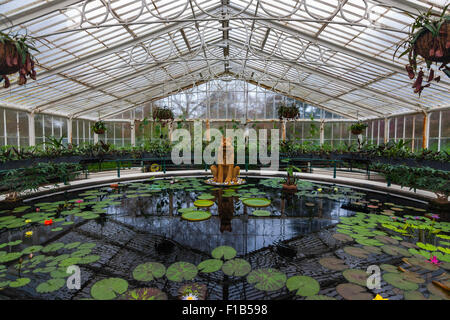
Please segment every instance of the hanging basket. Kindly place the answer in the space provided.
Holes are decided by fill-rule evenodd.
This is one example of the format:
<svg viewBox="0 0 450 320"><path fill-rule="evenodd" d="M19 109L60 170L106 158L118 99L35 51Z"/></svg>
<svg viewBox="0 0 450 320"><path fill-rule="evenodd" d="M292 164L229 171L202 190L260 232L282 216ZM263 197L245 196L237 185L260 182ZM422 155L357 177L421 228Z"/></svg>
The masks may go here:
<svg viewBox="0 0 450 320"><path fill-rule="evenodd" d="M103 129L93 129L94 133L95 133L100 135L105 133L105 130Z"/></svg>
<svg viewBox="0 0 450 320"><path fill-rule="evenodd" d="M353 129L351 130L352 134L357 135L358 135L362 134L363 130L361 129Z"/></svg>
<svg viewBox="0 0 450 320"><path fill-rule="evenodd" d="M19 72L20 67L19 66L17 50L15 46L11 42L0 43L0 75L8 75L13 74Z"/></svg>
<svg viewBox="0 0 450 320"><path fill-rule="evenodd" d="M450 62L450 22L444 22L441 27L438 37L434 37L430 31L425 31L416 41L414 45L414 49L417 54L421 56L427 61L436 62L440 62L446 64Z"/></svg>

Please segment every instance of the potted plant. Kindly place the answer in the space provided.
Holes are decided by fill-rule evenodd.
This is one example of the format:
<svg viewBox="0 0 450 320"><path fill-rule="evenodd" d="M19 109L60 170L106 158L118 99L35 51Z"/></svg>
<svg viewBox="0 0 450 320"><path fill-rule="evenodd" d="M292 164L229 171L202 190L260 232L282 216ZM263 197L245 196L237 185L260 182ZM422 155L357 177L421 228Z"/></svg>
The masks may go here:
<svg viewBox="0 0 450 320"><path fill-rule="evenodd" d="M297 191L297 189L296 178L294 174L294 170L299 171L297 172L302 172L302 170L291 164L290 163L290 159L285 159L281 161L287 163L288 163L288 167L286 168L287 176L286 181L282 186L284 190L291 191Z"/></svg>
<svg viewBox="0 0 450 320"><path fill-rule="evenodd" d="M153 108L152 116L155 121L172 120L174 120L174 115L172 111L166 106L162 107L157 107Z"/></svg>
<svg viewBox="0 0 450 320"><path fill-rule="evenodd" d="M103 134L107 131L105 122L101 121L97 121L92 127L92 130L97 134Z"/></svg>
<svg viewBox="0 0 450 320"><path fill-rule="evenodd" d="M433 16L431 9L427 12L419 15L410 27L409 35L407 39L399 44L394 54L394 58L401 46L405 49L399 56L399 58L408 54L409 64L405 67L410 79L417 77L413 85L414 91L420 95L423 89L430 86L431 81L440 82L440 76L436 76L434 71L431 67L432 63L442 63L437 69L443 71L450 78L450 69L447 65L450 61L450 15L446 15L447 5L440 16ZM426 78L427 84L423 84L425 74L422 67L417 73L417 58L419 54L425 61L429 72Z"/></svg>
<svg viewBox="0 0 450 320"><path fill-rule="evenodd" d="M294 102L291 106L287 106L283 104L280 104L278 107L278 115L280 119L294 119L298 117L300 112L299 113L299 108Z"/></svg>
<svg viewBox="0 0 450 320"><path fill-rule="evenodd" d="M362 133L368 126L367 124L360 121L358 121L358 122L351 125L350 130L354 135L358 135L362 134Z"/></svg>
<svg viewBox="0 0 450 320"><path fill-rule="evenodd" d="M0 82L4 82L4 88L9 88L10 84L9 75L19 72L19 76L18 85L24 85L27 81L27 76L36 81L36 73L34 69L35 61L34 63L34 58L30 51L39 51L32 45L33 41L32 38L26 35L21 37L17 35L13 36L0 32Z"/></svg>

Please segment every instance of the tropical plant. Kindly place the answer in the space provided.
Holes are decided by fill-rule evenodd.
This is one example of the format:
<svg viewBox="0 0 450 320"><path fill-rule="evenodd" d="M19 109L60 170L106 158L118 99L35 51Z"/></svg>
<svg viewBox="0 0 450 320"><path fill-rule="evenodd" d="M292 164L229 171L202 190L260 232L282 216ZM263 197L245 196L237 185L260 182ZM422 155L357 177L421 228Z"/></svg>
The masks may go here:
<svg viewBox="0 0 450 320"><path fill-rule="evenodd" d="M441 15L433 18L432 7L426 13L422 13L415 17L407 13L411 17L416 20L411 24L408 38L404 41L400 43L394 53L394 59L401 46L405 49L399 56L399 58L408 54L409 64L405 67L410 79L414 79L416 75L418 63L417 62L417 55L423 56L429 72L427 79L427 84L423 86L424 73L422 67L417 74L417 78L413 85L414 91L420 95L423 89L430 86L430 81L440 82L440 76L435 77L435 71L430 67L433 62L442 63L438 70L442 70L450 78L450 69L447 65L450 60L450 17L447 13L448 4L443 10Z"/></svg>
<svg viewBox="0 0 450 320"><path fill-rule="evenodd" d="M8 75L19 72L19 78L18 85L24 85L27 81L27 76L30 76L31 79L36 80L36 73L34 69L35 62L31 51L38 51L34 46L34 39L27 35L13 35L0 32L0 82L4 81L4 88L9 88L10 82Z"/></svg>

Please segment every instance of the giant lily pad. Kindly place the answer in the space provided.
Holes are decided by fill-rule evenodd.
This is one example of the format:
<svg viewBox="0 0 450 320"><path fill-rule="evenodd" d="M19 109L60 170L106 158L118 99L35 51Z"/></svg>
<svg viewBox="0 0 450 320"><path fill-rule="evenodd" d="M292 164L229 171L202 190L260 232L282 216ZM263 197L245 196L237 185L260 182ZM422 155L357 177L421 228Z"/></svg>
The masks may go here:
<svg viewBox="0 0 450 320"><path fill-rule="evenodd" d="M133 278L139 281L151 281L155 279L160 278L166 273L166 269L164 265L160 263L154 262L150 262L142 264L141 264L136 267L133 271Z"/></svg>
<svg viewBox="0 0 450 320"><path fill-rule="evenodd" d="M343 260L334 258L323 258L319 260L319 263L323 266L328 269L339 271L341 271L347 269L348 269Z"/></svg>
<svg viewBox="0 0 450 320"><path fill-rule="evenodd" d="M189 211L182 214L182 218L189 221L202 221L211 218L211 213L207 211Z"/></svg>
<svg viewBox="0 0 450 320"><path fill-rule="evenodd" d="M169 280L176 282L180 282L186 280L190 280L194 279L197 274L198 271L196 266L190 263L186 262L177 262L173 264L167 269L166 275Z"/></svg>
<svg viewBox="0 0 450 320"><path fill-rule="evenodd" d="M343 284L339 284L336 288L336 290L344 299L349 300L371 300L373 299L373 295L367 292L365 288L355 284L351 283L345 283Z"/></svg>
<svg viewBox="0 0 450 320"><path fill-rule="evenodd" d="M287 279L286 275L275 269L268 268L270 269L258 269L253 271L247 276L247 280L249 284L254 284L257 289L264 291L273 291L281 289L285 284Z"/></svg>
<svg viewBox="0 0 450 320"><path fill-rule="evenodd" d="M254 210L252 213L252 215L262 217L266 217L271 215L271 212L266 210Z"/></svg>
<svg viewBox="0 0 450 320"><path fill-rule="evenodd" d="M166 294L157 288L137 288L139 289L130 290L123 294L120 298L120 300L167 300L167 294Z"/></svg>
<svg viewBox="0 0 450 320"><path fill-rule="evenodd" d="M266 207L270 205L271 203L272 202L268 199L264 198L247 198L242 200L243 204L250 207Z"/></svg>
<svg viewBox="0 0 450 320"><path fill-rule="evenodd" d="M216 259L221 259L228 260L233 259L236 255L237 253L235 249L229 246L219 246L212 251L212 257Z"/></svg>
<svg viewBox="0 0 450 320"><path fill-rule="evenodd" d="M214 205L214 202L209 200L203 200L199 199L201 200L197 200L194 202L194 206L198 207L202 207L206 208L210 207Z"/></svg>
<svg viewBox="0 0 450 320"><path fill-rule="evenodd" d="M240 277L247 275L251 270L251 266L250 265L246 260L242 259L231 259L233 260L229 260L223 264L222 270L226 275Z"/></svg>
<svg viewBox="0 0 450 320"><path fill-rule="evenodd" d="M51 252L53 252L61 249L64 248L65 244L60 242L57 242L50 244L46 246L42 249L42 252L46 253Z"/></svg>
<svg viewBox="0 0 450 320"><path fill-rule="evenodd" d="M405 280L403 274L397 273L384 273L382 277L386 282L397 288L408 291L416 290L418 289L418 285L416 283Z"/></svg>
<svg viewBox="0 0 450 320"><path fill-rule="evenodd" d="M309 296L304 300L321 300L319 301L326 300L338 300L335 298L324 295L312 295L314 296Z"/></svg>
<svg viewBox="0 0 450 320"><path fill-rule="evenodd" d="M320 286L318 282L313 278L308 276L293 276L287 280L286 285L289 291L297 290L295 295L305 296L307 297L316 295L319 291L320 290Z"/></svg>
<svg viewBox="0 0 450 320"><path fill-rule="evenodd" d="M91 288L91 295L94 299L99 300L111 300L116 298L117 296L122 294L127 291L128 287L128 281L118 278L108 278L99 281L94 284ZM54 280L60 280L59 278Z"/></svg>
<svg viewBox="0 0 450 320"><path fill-rule="evenodd" d="M209 259L204 261L203 261L197 266L198 270L204 273L210 273L218 271L222 268L223 262L222 260L216 259Z"/></svg>
<svg viewBox="0 0 450 320"><path fill-rule="evenodd" d="M366 271L355 269L348 269L343 272L343 275L349 282L357 284L363 286L367 286L367 280L369 275L368 275Z"/></svg>

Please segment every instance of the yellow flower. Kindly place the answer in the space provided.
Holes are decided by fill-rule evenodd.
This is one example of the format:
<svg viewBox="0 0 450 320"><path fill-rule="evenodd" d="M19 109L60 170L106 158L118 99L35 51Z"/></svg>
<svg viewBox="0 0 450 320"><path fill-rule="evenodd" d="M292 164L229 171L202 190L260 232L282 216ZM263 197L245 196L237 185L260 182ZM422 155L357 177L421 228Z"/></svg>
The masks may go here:
<svg viewBox="0 0 450 320"><path fill-rule="evenodd" d="M183 300L198 300L198 297L197 296L192 294L187 294L189 295L185 295L183 298Z"/></svg>
<svg viewBox="0 0 450 320"><path fill-rule="evenodd" d="M381 295L377 294L375 298L372 300L390 300L387 298L383 298Z"/></svg>
<svg viewBox="0 0 450 320"><path fill-rule="evenodd" d="M25 220L26 223L31 223L33 221L30 219Z"/></svg>
<svg viewBox="0 0 450 320"><path fill-rule="evenodd" d="M322 188L318 188L317 190L318 192L322 192Z"/></svg>
<svg viewBox="0 0 450 320"><path fill-rule="evenodd" d="M28 237L31 237L33 235L33 231L28 231L24 234Z"/></svg>
<svg viewBox="0 0 450 320"><path fill-rule="evenodd" d="M335 186L334 191L336 191L337 193L338 189L337 186L336 188Z"/></svg>

